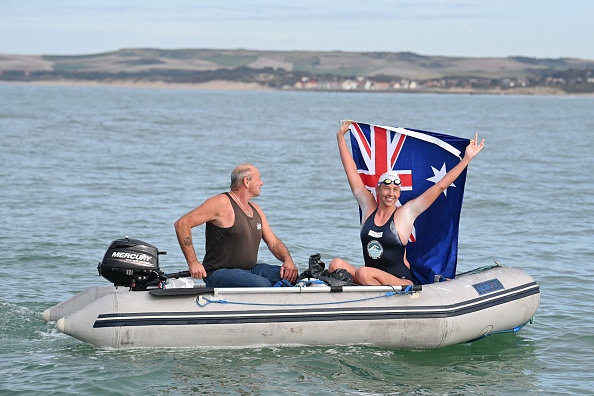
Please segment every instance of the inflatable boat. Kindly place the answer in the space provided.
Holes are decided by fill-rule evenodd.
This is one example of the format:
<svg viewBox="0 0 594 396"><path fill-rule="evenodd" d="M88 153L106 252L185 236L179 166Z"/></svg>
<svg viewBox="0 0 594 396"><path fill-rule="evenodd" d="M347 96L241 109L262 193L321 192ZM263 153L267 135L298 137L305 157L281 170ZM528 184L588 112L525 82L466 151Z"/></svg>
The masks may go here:
<svg viewBox="0 0 594 396"><path fill-rule="evenodd" d="M138 240L125 238L113 242L98 269L114 285L92 287L45 311L42 317L47 321L54 321L60 331L82 341L100 347L118 348L167 347L246 347L270 345L341 345L366 344L380 347L414 349L438 348L476 340L492 334L518 331L532 320L540 301L540 288L529 275L518 269L495 264L457 275L455 279L431 284L404 287L388 286L330 286L316 279L304 279L291 287L241 288L210 288L195 285L187 273L165 275L158 267L158 250L151 245Z"/></svg>

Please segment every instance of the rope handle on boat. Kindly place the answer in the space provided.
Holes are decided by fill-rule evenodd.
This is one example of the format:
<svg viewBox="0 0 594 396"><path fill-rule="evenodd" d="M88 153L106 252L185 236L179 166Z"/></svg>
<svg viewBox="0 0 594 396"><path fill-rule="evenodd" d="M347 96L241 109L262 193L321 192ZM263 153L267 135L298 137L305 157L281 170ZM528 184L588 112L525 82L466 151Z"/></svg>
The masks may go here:
<svg viewBox="0 0 594 396"><path fill-rule="evenodd" d="M492 335L510 333L516 333L518 332L528 324L532 324L535 320L533 315L529 321L525 323L506 330L501 330L497 331L487 332L478 338L473 340L469 341L470 342L476 341Z"/></svg>

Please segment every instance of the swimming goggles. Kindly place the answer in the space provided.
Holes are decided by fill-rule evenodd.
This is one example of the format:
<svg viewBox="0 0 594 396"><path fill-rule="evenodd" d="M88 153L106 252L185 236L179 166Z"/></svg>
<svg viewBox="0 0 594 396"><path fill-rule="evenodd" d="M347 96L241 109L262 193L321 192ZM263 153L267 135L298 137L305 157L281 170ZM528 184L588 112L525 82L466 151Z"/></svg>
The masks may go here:
<svg viewBox="0 0 594 396"><path fill-rule="evenodd" d="M392 178L387 178L383 180L379 182L378 181L378 186L381 184L389 185L391 184L395 184L396 186L400 186L401 184L401 183L400 179Z"/></svg>

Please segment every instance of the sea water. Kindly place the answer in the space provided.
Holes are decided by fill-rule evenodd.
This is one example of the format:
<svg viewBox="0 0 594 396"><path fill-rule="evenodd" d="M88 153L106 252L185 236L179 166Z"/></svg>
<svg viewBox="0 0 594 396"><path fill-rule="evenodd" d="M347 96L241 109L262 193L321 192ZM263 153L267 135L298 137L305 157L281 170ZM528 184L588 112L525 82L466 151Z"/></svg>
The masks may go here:
<svg viewBox="0 0 594 396"><path fill-rule="evenodd" d="M594 136L594 97L565 97L222 91L0 85L0 241L2 245L0 303L0 395L93 395L302 395L356 395L403 394L422 395L574 395L593 394L594 379L589 361L594 358L594 325L590 314L594 299L590 282L594 252L594 184L592 180ZM187 269L175 236L173 221L211 196L228 189L230 170L240 162L252 162L260 169L264 184L258 199L274 232L285 242L301 272L306 268L309 255L319 252L326 263L338 256L358 264L363 260L358 234L358 212L338 157L335 134L341 119L437 131L470 138L476 133L486 138L486 147L470 164L461 219L458 272L497 262L527 271L541 286L541 304L533 322L518 333L497 335L476 342L434 350L406 351L363 346L116 350L96 348L58 332L54 323L44 323L41 312L91 286L109 284L97 272L97 265L111 241L126 236L147 241L168 254L160 257L160 267L168 273ZM200 258L204 253L203 227L196 228L193 239ZM276 261L263 244L259 258L267 263Z"/></svg>

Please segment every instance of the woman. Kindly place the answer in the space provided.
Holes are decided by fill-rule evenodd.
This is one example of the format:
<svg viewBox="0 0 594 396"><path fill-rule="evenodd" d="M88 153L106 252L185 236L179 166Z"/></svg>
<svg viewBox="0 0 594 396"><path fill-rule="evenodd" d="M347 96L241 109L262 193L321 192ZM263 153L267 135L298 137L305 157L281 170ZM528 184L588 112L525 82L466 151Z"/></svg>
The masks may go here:
<svg viewBox="0 0 594 396"><path fill-rule="evenodd" d="M349 129L350 122L345 122L337 132L337 138L340 156L351 190L361 209L362 218L361 237L364 252L365 266L356 268L341 258L333 259L329 267L330 272L343 267L352 275L355 282L362 285L389 285L402 286L414 284L416 281L410 269L410 264L406 258L406 245L411 234L415 219L428 208L439 197L441 193L453 183L468 165L473 157L484 148L484 139L478 144L478 133L466 148L464 158L438 182L416 198L409 201L400 207L395 206L401 194L399 175L394 171L388 171L380 176L376 189L377 200L367 189L359 175L353 158L346 144L345 135Z"/></svg>

